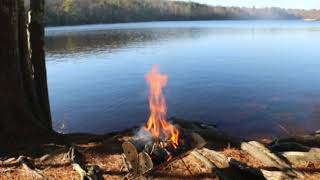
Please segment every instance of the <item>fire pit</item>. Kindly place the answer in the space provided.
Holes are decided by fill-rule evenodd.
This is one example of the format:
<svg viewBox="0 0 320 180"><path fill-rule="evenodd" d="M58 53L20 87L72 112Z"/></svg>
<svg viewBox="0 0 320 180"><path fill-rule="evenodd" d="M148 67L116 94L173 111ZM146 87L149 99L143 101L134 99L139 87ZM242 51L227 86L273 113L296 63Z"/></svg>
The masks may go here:
<svg viewBox="0 0 320 180"><path fill-rule="evenodd" d="M195 133L187 133L179 140L180 144L177 148L165 143L157 141L146 141L142 139L134 141L128 141L123 143L122 148L124 152L124 157L126 166L130 172L129 176L132 177L140 176L153 171L157 169L166 165L175 160L183 157L189 154L193 150L198 148L202 148L206 143L204 139L199 135Z"/></svg>
<svg viewBox="0 0 320 180"><path fill-rule="evenodd" d="M165 98L163 95L162 90L166 85L168 78L168 76L160 74L158 67L154 66L150 72L146 77L150 87L149 105L150 109L150 116L146 125L142 130L148 135L146 136L138 136L136 140L124 142L122 146L124 153L124 163L130 173L128 177L134 178L145 174L164 166L173 161L186 155L196 148L202 148L206 143L204 139L199 135L195 133L186 131L168 122L166 118L167 114L167 110Z"/></svg>

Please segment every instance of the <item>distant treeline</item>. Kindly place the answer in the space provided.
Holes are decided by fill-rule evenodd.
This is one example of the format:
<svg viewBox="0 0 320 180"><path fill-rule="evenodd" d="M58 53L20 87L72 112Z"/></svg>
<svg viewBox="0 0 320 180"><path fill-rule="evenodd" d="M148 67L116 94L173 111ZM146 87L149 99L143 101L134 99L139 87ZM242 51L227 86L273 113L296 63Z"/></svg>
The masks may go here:
<svg viewBox="0 0 320 180"><path fill-rule="evenodd" d="M320 19L320 11L316 10L312 11L296 10L289 10L278 8L248 8L230 7L212 6L191 2L160 0L47 0L45 8L46 12L45 19L47 26L84 24L105 23L134 22L151 21L197 20L212 20L241 19Z"/></svg>

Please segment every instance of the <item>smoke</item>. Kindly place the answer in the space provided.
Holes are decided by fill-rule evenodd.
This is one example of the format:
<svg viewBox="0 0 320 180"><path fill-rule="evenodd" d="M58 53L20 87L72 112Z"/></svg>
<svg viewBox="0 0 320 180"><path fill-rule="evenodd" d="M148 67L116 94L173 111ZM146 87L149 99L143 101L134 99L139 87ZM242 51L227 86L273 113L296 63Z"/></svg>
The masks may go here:
<svg viewBox="0 0 320 180"><path fill-rule="evenodd" d="M148 131L146 130L144 126L141 127L134 133L136 138L145 140L146 141L152 141L152 134Z"/></svg>

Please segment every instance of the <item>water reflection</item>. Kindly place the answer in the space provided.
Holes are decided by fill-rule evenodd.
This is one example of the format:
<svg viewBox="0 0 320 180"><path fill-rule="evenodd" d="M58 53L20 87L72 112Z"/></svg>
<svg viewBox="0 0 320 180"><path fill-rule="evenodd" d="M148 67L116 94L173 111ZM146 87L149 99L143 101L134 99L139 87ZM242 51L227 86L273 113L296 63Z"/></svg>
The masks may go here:
<svg viewBox="0 0 320 180"><path fill-rule="evenodd" d="M144 123L149 115L148 108L148 88L144 80L144 76L149 70L153 64L159 64L163 72L169 75L169 81L165 93L168 105L168 115L193 120L198 120L216 124L222 129L234 135L248 137L265 137L282 136L320 129L319 119L320 89L319 69L320 65L320 55L317 51L320 38L320 23L310 23L291 21L266 22L262 21L226 21L212 22L135 23L127 24L85 26L47 29L46 44L49 90L53 116L58 128L65 123L68 132L87 132L104 133Z"/></svg>
<svg viewBox="0 0 320 180"><path fill-rule="evenodd" d="M197 24L188 22L185 24L178 21L176 26L172 23L168 22L166 23L156 23L151 27L152 23L127 23L130 24L126 26L100 25L79 26L64 28L66 27L48 28L46 34L46 49L48 56L67 54L104 51L111 53L117 49L132 47L137 48L146 46L153 42L157 43L189 38L195 40L198 38L205 38L205 36L218 36L237 37L240 35L247 36L254 40L259 34L278 35L297 32L303 32L307 31L319 33L320 29L320 24L313 24L313 27L306 26L306 29L300 23L298 27L295 23L288 23L292 26L286 26L282 24L276 26L272 23L267 25L259 23L254 25L242 26L246 23L232 22L236 24L230 27L223 24L214 24L214 26L207 22L203 24ZM154 28L154 26L158 26L158 28Z"/></svg>
<svg viewBox="0 0 320 180"><path fill-rule="evenodd" d="M55 35L49 33L46 38L46 50L49 56L65 54L83 53L90 52L94 52L96 53L101 51L111 53L119 49L131 47L137 48L149 45L153 42L165 42L173 39L196 38L200 35L210 34L210 29L189 29L143 29L135 30L137 29L121 30L95 31L86 33L82 32L75 33L71 32L65 34L61 34ZM57 60L49 58L48 60Z"/></svg>

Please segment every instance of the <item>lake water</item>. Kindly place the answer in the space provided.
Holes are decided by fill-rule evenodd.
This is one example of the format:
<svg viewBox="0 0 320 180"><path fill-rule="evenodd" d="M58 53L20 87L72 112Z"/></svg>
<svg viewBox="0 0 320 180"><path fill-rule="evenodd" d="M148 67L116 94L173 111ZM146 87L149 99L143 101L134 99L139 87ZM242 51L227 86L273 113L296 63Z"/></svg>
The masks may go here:
<svg viewBox="0 0 320 180"><path fill-rule="evenodd" d="M168 84L164 91L168 108L168 117L174 116L185 119L207 122L213 124L232 135L243 137L270 137L309 132L320 128L320 22L286 21L199 21L197 22L163 22L76 26L72 27L52 27L46 29L46 49L49 90L54 125L57 130L61 128L66 132L83 132L104 133L118 130L145 123L149 115L148 98L148 87L144 77L154 64L158 64L161 71L169 76Z"/></svg>

